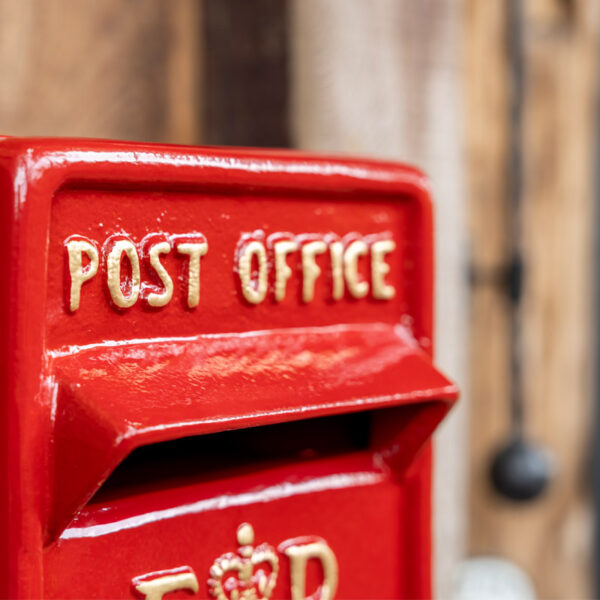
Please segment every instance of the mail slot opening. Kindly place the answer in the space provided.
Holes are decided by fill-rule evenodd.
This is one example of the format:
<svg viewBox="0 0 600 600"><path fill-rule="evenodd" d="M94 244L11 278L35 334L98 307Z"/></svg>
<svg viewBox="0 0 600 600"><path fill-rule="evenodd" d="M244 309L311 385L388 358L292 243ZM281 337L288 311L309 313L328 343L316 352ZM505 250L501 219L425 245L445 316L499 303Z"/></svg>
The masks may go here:
<svg viewBox="0 0 600 600"><path fill-rule="evenodd" d="M317 418L190 437L147 445L135 449L114 471L87 505L110 502L115 499L156 488L174 487L193 482L213 480L258 471L270 466L287 463L291 465L316 459L364 450L369 446L372 417L371 411Z"/></svg>
<svg viewBox="0 0 600 600"><path fill-rule="evenodd" d="M450 407L457 390L432 364L429 355L418 346L409 329L398 324L375 323L268 331L250 335L242 334L150 342L134 340L130 343L89 348L54 359L52 401L56 407L54 424L53 471L45 543L52 543L113 472L135 449L186 437L293 422L372 411L371 444L378 456L363 453L365 460L378 459L384 468L401 475ZM205 473L214 462L222 470L231 456L226 452L211 451ZM290 430L291 434L274 434L273 440L304 437ZM265 431L252 444L260 448ZM282 441L270 445L282 452ZM332 437L328 427L324 440Z"/></svg>

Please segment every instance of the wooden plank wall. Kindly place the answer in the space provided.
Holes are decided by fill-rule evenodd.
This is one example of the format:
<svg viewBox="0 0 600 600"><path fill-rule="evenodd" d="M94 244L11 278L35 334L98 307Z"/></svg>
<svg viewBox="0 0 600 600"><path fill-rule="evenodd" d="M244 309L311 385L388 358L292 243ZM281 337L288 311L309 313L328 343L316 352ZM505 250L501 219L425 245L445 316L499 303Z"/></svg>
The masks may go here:
<svg viewBox="0 0 600 600"><path fill-rule="evenodd" d="M509 431L509 305L498 279L510 256L510 116L513 87L510 62L509 2L468 0L466 61L472 257L475 276L472 292L471 335L471 453L470 552L497 555L517 561L533 578L540 598L592 597L593 532L589 464L593 418L591 378L594 327L592 323L594 188L593 166L597 127L598 3L582 1L526 0L522 3L523 68L522 129L518 141L522 157L522 191L519 232L525 266L524 297L518 317L523 337L522 365L528 436L553 451L557 472L547 496L529 505L518 506L498 498L488 483L489 461L496 447L507 439Z"/></svg>
<svg viewBox="0 0 600 600"><path fill-rule="evenodd" d="M202 59L205 64L204 91L204 143L219 145L286 147L290 145L288 110L289 87L288 74L289 53L288 34L288 0L203 0Z"/></svg>
<svg viewBox="0 0 600 600"><path fill-rule="evenodd" d="M120 0L0 0L0 132L13 135L42 135L79 136L192 143L200 141L200 99L199 22L201 5L195 0L131 0L127 2Z"/></svg>

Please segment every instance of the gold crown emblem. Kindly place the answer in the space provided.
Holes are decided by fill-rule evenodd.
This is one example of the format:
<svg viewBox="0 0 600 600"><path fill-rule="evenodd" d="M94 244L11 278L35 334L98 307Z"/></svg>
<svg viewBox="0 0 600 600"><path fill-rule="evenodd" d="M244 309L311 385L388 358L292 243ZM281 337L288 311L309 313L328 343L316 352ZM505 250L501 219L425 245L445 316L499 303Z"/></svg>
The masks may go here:
<svg viewBox="0 0 600 600"><path fill-rule="evenodd" d="M229 552L222 555L216 559L210 569L210 577L208 584L211 595L218 600L267 600L271 595L276 583L279 564L277 554L271 545L264 543L254 548L254 529L249 523L242 523L237 530L237 541L239 545L237 553Z"/></svg>

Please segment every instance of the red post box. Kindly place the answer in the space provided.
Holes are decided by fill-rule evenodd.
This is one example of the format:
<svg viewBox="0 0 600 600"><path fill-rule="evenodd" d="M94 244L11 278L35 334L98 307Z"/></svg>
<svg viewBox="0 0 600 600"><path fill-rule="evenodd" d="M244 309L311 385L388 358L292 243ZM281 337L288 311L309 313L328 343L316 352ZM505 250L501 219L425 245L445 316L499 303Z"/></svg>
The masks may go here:
<svg viewBox="0 0 600 600"><path fill-rule="evenodd" d="M2 396L1 596L24 598L214 598L224 600L425 597L430 596L430 436L456 397L456 389L432 364L432 216L426 180L418 171L394 164L310 156L294 152L179 147L95 141L4 138L0 143L2 318L1 392Z"/></svg>

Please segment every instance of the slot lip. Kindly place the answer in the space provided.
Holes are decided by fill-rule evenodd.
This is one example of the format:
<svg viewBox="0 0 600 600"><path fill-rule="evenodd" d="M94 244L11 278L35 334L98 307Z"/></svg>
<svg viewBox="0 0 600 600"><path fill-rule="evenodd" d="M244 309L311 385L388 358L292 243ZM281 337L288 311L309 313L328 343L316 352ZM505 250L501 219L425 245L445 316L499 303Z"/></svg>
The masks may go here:
<svg viewBox="0 0 600 600"><path fill-rule="evenodd" d="M371 451L365 449L333 456L321 457L299 464L294 464L295 470L291 470L289 465L271 465L258 473L246 473L228 478L225 488L222 481L191 482L183 486L172 488L158 488L107 501L102 501L86 505L58 538L61 542L89 537L98 537L144 526L163 520L250 504L276 501L298 495L306 495L334 489L373 485L390 480L390 473L376 465Z"/></svg>
<svg viewBox="0 0 600 600"><path fill-rule="evenodd" d="M413 458L458 396L456 387L435 368L429 355L419 347L409 330L398 324L370 324L268 331L259 335L219 336L200 336L194 341L160 341L91 348L53 358L50 363L56 401L54 425L54 480L45 544L53 542L119 464L138 446L190 436L232 429L397 406L420 405L399 433L382 426L378 453L379 461L400 472ZM207 367L215 356L220 368Z"/></svg>

